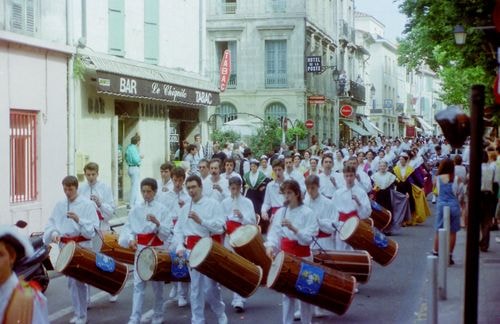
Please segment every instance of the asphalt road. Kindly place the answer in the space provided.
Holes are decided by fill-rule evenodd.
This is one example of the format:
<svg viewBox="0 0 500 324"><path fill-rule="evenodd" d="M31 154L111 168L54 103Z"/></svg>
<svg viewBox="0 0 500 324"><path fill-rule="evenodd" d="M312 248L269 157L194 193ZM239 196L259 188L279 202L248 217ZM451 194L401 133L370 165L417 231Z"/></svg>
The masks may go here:
<svg viewBox="0 0 500 324"><path fill-rule="evenodd" d="M432 223L434 218L431 216L426 223L417 226L402 228L400 232L390 237L399 243L399 252L394 262L384 268L375 262L369 282L360 286L360 291L355 296L350 308L343 316L331 315L326 317L313 319L313 323L415 323L425 310L425 306L422 300L426 277L426 256L431 249L433 237ZM230 323L281 323L281 294L265 288L261 288L247 301L245 314L236 314L230 306L232 293L223 287L223 295L226 306L226 310ZM89 323L127 323L130 314L132 302L132 281L129 280L128 285L121 293L116 303L109 303L107 293L91 288L92 303L88 313ZM67 323L72 316L71 303L66 278L59 277L52 280L46 293L49 303L49 315L52 323ZM189 306L180 309L174 301L167 301L165 308L165 323L190 323L190 311ZM143 320L152 314L152 289L148 286L146 290ZM216 323L215 318L207 307L207 323ZM165 297L169 293L171 285L167 284L165 291Z"/></svg>

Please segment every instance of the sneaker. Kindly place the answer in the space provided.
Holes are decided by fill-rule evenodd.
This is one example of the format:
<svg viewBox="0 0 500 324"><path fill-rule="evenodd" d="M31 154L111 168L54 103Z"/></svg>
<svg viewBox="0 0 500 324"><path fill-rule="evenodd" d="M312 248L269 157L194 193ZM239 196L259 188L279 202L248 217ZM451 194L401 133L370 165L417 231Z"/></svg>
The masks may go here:
<svg viewBox="0 0 500 324"><path fill-rule="evenodd" d="M300 310L298 310L294 312L294 321L299 321L301 317L301 315Z"/></svg>
<svg viewBox="0 0 500 324"><path fill-rule="evenodd" d="M81 317L77 319L75 323L76 324L86 324L87 322L87 317Z"/></svg>
<svg viewBox="0 0 500 324"><path fill-rule="evenodd" d="M152 319L151 324L162 324L163 322L163 317L159 318L153 318L153 321Z"/></svg>
<svg viewBox="0 0 500 324"><path fill-rule="evenodd" d="M320 308L318 307L314 307L314 311L313 316L316 317L323 317L328 316L328 313Z"/></svg>
<svg viewBox="0 0 500 324"><path fill-rule="evenodd" d="M117 301L118 295L110 295L109 300L109 302L114 303Z"/></svg>
<svg viewBox="0 0 500 324"><path fill-rule="evenodd" d="M432 197L432 204L436 204L436 197L434 194Z"/></svg>
<svg viewBox="0 0 500 324"><path fill-rule="evenodd" d="M453 259L451 254L449 257L449 264L450 266L455 264L454 260Z"/></svg>
<svg viewBox="0 0 500 324"><path fill-rule="evenodd" d="M77 322L78 318L76 315L74 316L70 319L69 323L73 324Z"/></svg>
<svg viewBox="0 0 500 324"><path fill-rule="evenodd" d="M438 256L438 252L434 251L433 251L430 253L434 256Z"/></svg>
<svg viewBox="0 0 500 324"><path fill-rule="evenodd" d="M495 241L496 243L500 243L500 237L495 237Z"/></svg>
<svg viewBox="0 0 500 324"><path fill-rule="evenodd" d="M187 305L188 303L185 297L181 296L179 296L178 299L178 307L183 307Z"/></svg>
<svg viewBox="0 0 500 324"><path fill-rule="evenodd" d="M169 296L170 299L175 299L177 296L177 286L175 285L173 285L170 291Z"/></svg>
<svg viewBox="0 0 500 324"><path fill-rule="evenodd" d="M354 293L357 294L359 293L359 289L357 288L355 288Z"/></svg>
<svg viewBox="0 0 500 324"><path fill-rule="evenodd" d="M234 301L232 304L233 308L235 309L236 313L243 313L244 311L244 305L242 301Z"/></svg>

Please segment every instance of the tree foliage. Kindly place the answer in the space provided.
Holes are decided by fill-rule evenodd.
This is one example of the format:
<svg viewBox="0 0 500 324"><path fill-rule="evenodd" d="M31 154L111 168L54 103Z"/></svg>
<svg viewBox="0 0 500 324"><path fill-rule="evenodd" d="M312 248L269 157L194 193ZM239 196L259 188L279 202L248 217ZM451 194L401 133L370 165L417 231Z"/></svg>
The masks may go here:
<svg viewBox="0 0 500 324"><path fill-rule="evenodd" d="M472 27L487 26L492 25L492 14L495 0L405 0L400 2L399 8L408 18L404 33L404 38L400 40L399 53L399 63L410 69L417 69L423 64L427 65L438 74L439 78L443 81L443 93L441 98L445 104L458 104L467 105L469 93L469 89L472 84L483 84L490 90L495 74L496 60L494 52L498 42L498 37L494 30L479 30ZM455 44L453 29L456 24L463 25L467 32L466 44L460 46ZM487 104L492 102L492 91L487 91Z"/></svg>
<svg viewBox="0 0 500 324"><path fill-rule="evenodd" d="M240 140L240 136L241 135L236 132L232 131L228 131L214 130L211 135L212 139L213 142L217 142L222 144L223 145L226 143L235 143L235 142Z"/></svg>

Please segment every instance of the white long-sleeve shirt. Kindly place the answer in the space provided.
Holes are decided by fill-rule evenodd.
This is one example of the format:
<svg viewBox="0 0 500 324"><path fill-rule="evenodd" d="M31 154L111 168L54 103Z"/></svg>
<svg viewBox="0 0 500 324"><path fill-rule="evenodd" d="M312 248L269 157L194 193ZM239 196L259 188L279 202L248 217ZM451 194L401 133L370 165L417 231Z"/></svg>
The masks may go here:
<svg viewBox="0 0 500 324"><path fill-rule="evenodd" d="M16 274L13 272L8 279L4 283L0 285L0 317L3 321L5 319L6 311L13 293L19 283L19 280ZM33 306L32 319L31 323L36 324L49 324L48 313L47 298L40 292L36 292L33 298Z"/></svg>
<svg viewBox="0 0 500 324"><path fill-rule="evenodd" d="M343 222L339 222L339 213L349 213L353 211L356 211L359 218L364 219L368 218L371 214L371 204L368 196L366 192L359 185L355 185L350 189L344 187L336 191L332 200L333 203L337 211L334 215L334 221L339 229ZM357 196L360 203L359 205L353 200L352 196Z"/></svg>
<svg viewBox="0 0 500 324"><path fill-rule="evenodd" d="M44 230L44 235L43 239L46 244L50 243L54 234L56 234L62 237L72 237L83 236L86 238L91 239L95 234L95 229L99 227L99 221L94 203L88 199L79 195L71 202L67 199L58 202L55 206L47 224ZM79 218L79 224L66 216L68 211L74 212Z"/></svg>
<svg viewBox="0 0 500 324"><path fill-rule="evenodd" d="M256 224L256 219L253 204L251 200L241 195L236 198L229 197L223 200L222 205L223 210L226 220L235 221L240 223L243 225ZM242 214L242 218L237 217L233 212L235 209L239 210Z"/></svg>
<svg viewBox="0 0 500 324"><path fill-rule="evenodd" d="M268 233L265 244L266 247L271 247L275 249L281 249L281 238L287 238L290 240L296 240L301 245L309 246L313 240L313 239L318 233L319 227L317 219L310 208L304 205L302 205L295 208L284 207L280 208L276 214L275 214ZM297 235L286 227L282 226L282 220L286 218L291 221L293 226L298 229Z"/></svg>
<svg viewBox="0 0 500 324"><path fill-rule="evenodd" d="M320 194L316 199L313 199L307 194L304 200L304 205L310 208L316 216L318 222L320 232L321 231L328 234L332 234L336 231L332 225L336 211L336 209L332 201Z"/></svg>
<svg viewBox="0 0 500 324"><path fill-rule="evenodd" d="M119 236L119 244L124 247L128 247L131 240L136 240L136 236L139 234L145 234L156 233L163 242L167 242L169 240L173 226L172 220L169 216L168 212L164 205L154 200L150 202L143 201L132 208L129 213L128 218ZM147 217L149 214L154 215L161 224L158 228L155 223L147 220Z"/></svg>
<svg viewBox="0 0 500 324"><path fill-rule="evenodd" d="M192 201L192 203L184 205L178 220L174 228L174 243L177 247L176 252L187 250L184 246L184 241L187 236L193 236L208 237L215 234L222 234L224 230L225 218L221 205L218 201L207 197L201 197L201 199L196 202ZM192 219L188 217L190 211L196 212L203 222L199 225Z"/></svg>
<svg viewBox="0 0 500 324"><path fill-rule="evenodd" d="M229 189L228 180L223 176L225 175L220 175L218 181L213 181L211 176L209 176L203 180L202 184L203 188L202 193L204 197L211 198L221 203L225 198L229 196ZM213 188L213 184L217 184L222 188L222 192Z"/></svg>
<svg viewBox="0 0 500 324"><path fill-rule="evenodd" d="M156 180L157 184L157 192L155 196L155 199L158 200L162 200L164 196L174 189L174 185L172 179L169 179L166 183L163 181L164 180L160 178Z"/></svg>
<svg viewBox="0 0 500 324"><path fill-rule="evenodd" d="M321 194L328 198L332 198L336 190L340 188L345 182L343 180L343 173L333 172L333 169L332 172L328 175L324 172L323 172L318 175L320 183L320 187L319 189ZM336 185L332 184L331 178L334 178L335 180Z"/></svg>
<svg viewBox="0 0 500 324"><path fill-rule="evenodd" d="M305 185L305 180L303 175L304 174L295 169L293 169L292 172L285 171L284 174L284 179L287 180L295 180L299 185L302 193L304 194L306 190Z"/></svg>
<svg viewBox="0 0 500 324"><path fill-rule="evenodd" d="M99 207L93 202L97 210L102 214L103 220L101 225L101 229L105 230L109 229L109 220L113 217L115 210L115 205L113 195L110 187L102 182L98 181L92 186L87 182L83 183L79 185L78 191L80 195L89 199L90 200L91 195L97 196L101 201L101 206Z"/></svg>
<svg viewBox="0 0 500 324"><path fill-rule="evenodd" d="M160 197L156 196L155 199L166 207L169 214L173 221L177 220L180 214L181 210L179 203L179 201L183 201L184 203L189 205L191 198L184 189L183 189L178 192L171 190L160 196Z"/></svg>
<svg viewBox="0 0 500 324"><path fill-rule="evenodd" d="M282 206L284 202L284 198L282 194L280 193L280 189L281 183L279 183L274 180L269 183L266 187L265 195L263 203L261 209L261 213L267 212L270 208L275 207L280 207Z"/></svg>

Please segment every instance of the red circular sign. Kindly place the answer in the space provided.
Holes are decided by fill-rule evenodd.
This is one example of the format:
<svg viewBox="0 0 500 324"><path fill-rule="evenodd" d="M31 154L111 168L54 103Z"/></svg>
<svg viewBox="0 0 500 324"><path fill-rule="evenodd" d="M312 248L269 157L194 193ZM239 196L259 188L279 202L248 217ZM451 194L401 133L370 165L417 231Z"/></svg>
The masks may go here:
<svg viewBox="0 0 500 324"><path fill-rule="evenodd" d="M309 129L312 129L314 126L314 121L310 119L308 120L306 120L305 123L305 127Z"/></svg>
<svg viewBox="0 0 500 324"><path fill-rule="evenodd" d="M349 105L345 105L340 108L340 114L344 117L350 117L353 113L353 107Z"/></svg>
<svg viewBox="0 0 500 324"><path fill-rule="evenodd" d="M498 104L500 104L500 79L498 73L494 81L494 94L495 102Z"/></svg>

